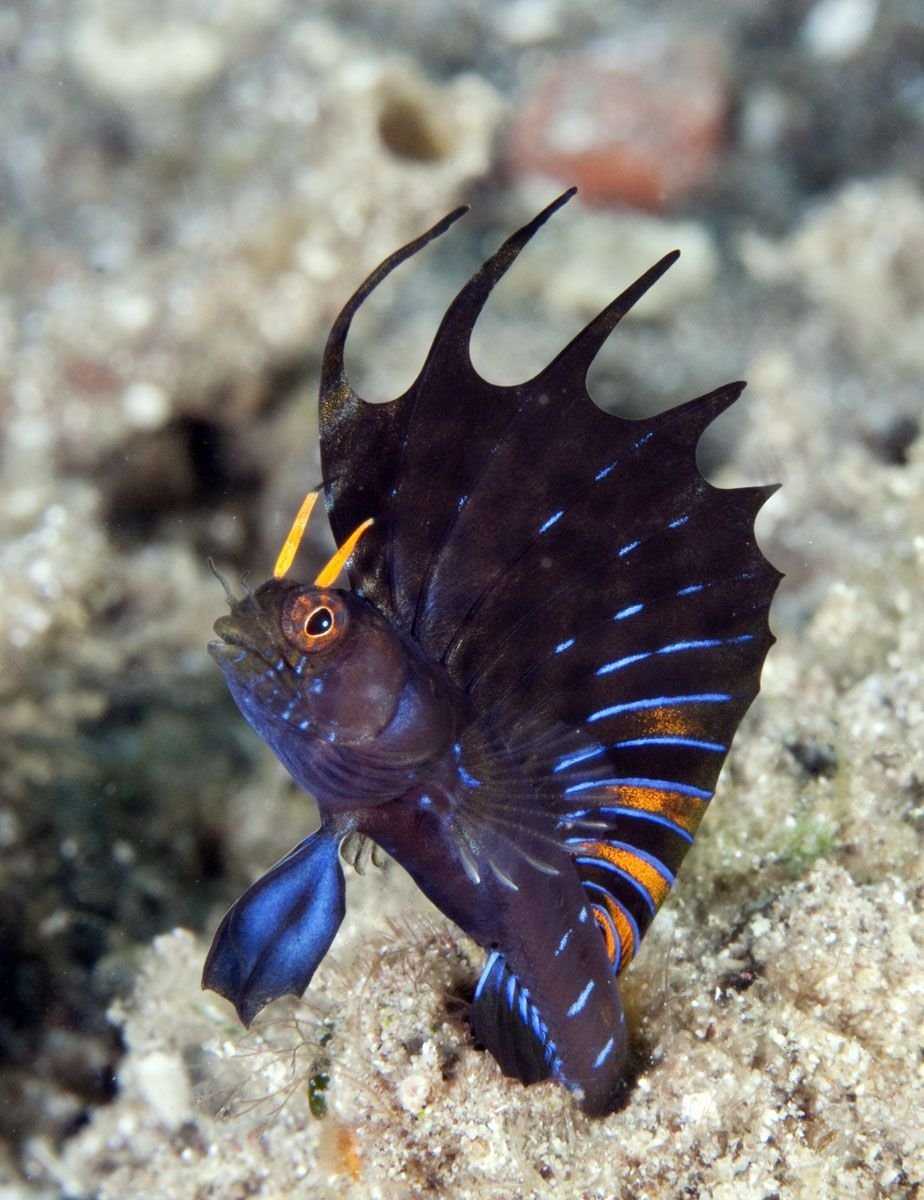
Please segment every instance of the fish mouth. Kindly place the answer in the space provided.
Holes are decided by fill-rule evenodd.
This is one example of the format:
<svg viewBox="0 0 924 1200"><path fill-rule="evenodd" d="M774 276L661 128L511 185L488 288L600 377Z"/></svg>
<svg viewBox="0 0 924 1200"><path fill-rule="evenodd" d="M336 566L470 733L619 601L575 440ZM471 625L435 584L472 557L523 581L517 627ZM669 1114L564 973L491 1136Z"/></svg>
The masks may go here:
<svg viewBox="0 0 924 1200"><path fill-rule="evenodd" d="M211 657L220 665L234 665L243 661L248 655L248 649L223 640L210 640L207 644L207 650Z"/></svg>
<svg viewBox="0 0 924 1200"><path fill-rule="evenodd" d="M209 653L219 665L234 665L252 656L266 662L270 661L266 658L265 648L258 644L251 631L232 616L228 615L219 618L213 625L214 632L218 635L218 639L209 641L207 647Z"/></svg>

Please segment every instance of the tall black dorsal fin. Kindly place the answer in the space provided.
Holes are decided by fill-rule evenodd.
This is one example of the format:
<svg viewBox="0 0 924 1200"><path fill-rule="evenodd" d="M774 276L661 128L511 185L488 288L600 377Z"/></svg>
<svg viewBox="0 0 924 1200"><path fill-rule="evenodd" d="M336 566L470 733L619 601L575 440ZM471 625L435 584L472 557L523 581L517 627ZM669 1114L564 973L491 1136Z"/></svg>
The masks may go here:
<svg viewBox="0 0 924 1200"><path fill-rule="evenodd" d="M570 724L617 702L608 677L599 678L584 630L593 622L605 622L614 658L631 628L614 617L641 604L645 610L631 630L633 638L648 618L669 617L687 641L734 636L744 615L754 636L733 716L736 721L754 692L767 641L767 610L779 575L762 556L754 538L752 520L767 490L718 490L702 478L696 466L695 445L708 424L739 397L743 384L731 383L641 422L604 412L589 398L584 380L585 367L618 320L676 259L671 252L620 295L542 371L516 387L498 387L480 378L467 357L471 328L492 288L540 226L571 196L567 192L511 237L460 292L443 321L422 373L405 394L389 404L367 405L342 388L323 391L321 406L322 451L332 527L339 542L370 515L377 522L361 543L350 570L352 583L398 625L408 631L486 706L502 704L511 687L521 687L520 700L540 703L549 716ZM427 234L369 278L375 280L429 239ZM654 624L637 652L658 649ZM591 693L599 703L583 712Z"/></svg>

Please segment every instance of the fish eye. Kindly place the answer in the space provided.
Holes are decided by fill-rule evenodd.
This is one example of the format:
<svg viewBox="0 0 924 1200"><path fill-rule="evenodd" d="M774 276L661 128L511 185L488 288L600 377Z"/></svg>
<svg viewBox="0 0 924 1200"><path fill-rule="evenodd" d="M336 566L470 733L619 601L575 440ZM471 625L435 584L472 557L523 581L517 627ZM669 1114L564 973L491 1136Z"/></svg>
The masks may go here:
<svg viewBox="0 0 924 1200"><path fill-rule="evenodd" d="M304 623L304 632L310 639L322 638L332 630L334 625L334 616L330 608L325 605L319 605L308 615Z"/></svg>
<svg viewBox="0 0 924 1200"><path fill-rule="evenodd" d="M285 603L281 616L282 630L288 640L303 653L308 654L326 651L339 641L346 631L349 624L349 613L344 603L337 595L330 593L319 594L315 588L310 591L295 594Z"/></svg>

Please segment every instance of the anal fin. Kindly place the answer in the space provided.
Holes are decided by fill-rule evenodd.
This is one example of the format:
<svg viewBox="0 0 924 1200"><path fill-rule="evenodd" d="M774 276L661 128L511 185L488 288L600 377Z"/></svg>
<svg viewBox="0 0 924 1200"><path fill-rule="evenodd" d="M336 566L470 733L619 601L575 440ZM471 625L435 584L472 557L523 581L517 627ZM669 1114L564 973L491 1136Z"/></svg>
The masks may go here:
<svg viewBox="0 0 924 1200"><path fill-rule="evenodd" d="M487 1048L499 1063L504 1074L527 1084L543 1081L553 1075L557 1060L556 1051L538 1009L531 999L529 993L509 967L503 955L495 951L489 955L475 992L471 1019L475 1039Z"/></svg>

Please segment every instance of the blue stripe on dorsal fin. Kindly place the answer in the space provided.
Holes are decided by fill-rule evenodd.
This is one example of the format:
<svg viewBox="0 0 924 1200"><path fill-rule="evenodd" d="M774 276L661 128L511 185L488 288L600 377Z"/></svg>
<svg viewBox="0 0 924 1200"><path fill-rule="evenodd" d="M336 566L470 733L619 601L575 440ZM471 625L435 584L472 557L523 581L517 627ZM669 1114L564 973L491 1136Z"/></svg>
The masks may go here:
<svg viewBox="0 0 924 1200"><path fill-rule="evenodd" d="M528 1084L549 1078L556 1071L557 1059L556 1051L540 1014L529 993L509 968L503 955L495 951L488 956L476 989L471 1016L474 1038L489 1050L499 1063L504 1074Z"/></svg>

